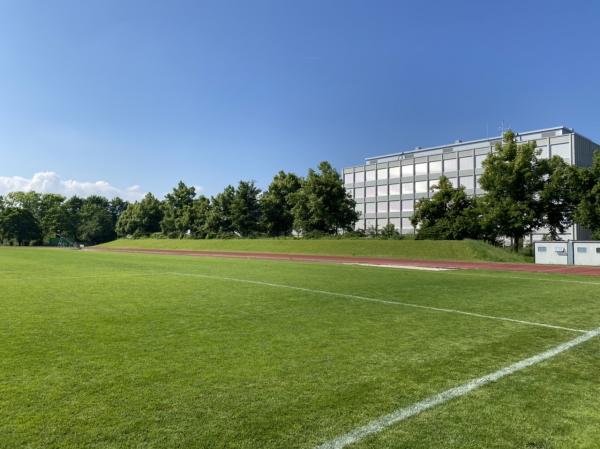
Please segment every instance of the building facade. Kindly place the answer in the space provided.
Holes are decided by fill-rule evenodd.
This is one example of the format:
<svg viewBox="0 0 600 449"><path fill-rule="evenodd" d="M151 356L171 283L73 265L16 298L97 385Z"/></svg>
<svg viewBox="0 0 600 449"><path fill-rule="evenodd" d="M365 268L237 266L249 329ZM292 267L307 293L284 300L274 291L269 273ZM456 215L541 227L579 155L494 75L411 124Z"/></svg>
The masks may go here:
<svg viewBox="0 0 600 449"><path fill-rule="evenodd" d="M360 217L355 229L381 229L390 222L403 234L411 234L415 232L410 220L413 214L416 200L432 196L431 188L438 182L440 176L445 175L454 186L463 185L469 195L483 195L484 191L479 186L479 178L483 172L482 163L490 152L494 150L496 144L502 141L501 136L465 142L459 141L451 144L427 148L422 148L386 155L366 158L364 164L344 169L343 173L345 186L355 200ZM517 141L524 142L535 141L542 157L560 156L568 163L579 166L591 166L594 151L600 151L600 146L570 129L565 127L557 127L525 132L517 134ZM574 239L590 239L589 232L576 224L560 237L565 240ZM530 237L532 241L541 240L547 231L541 228Z"/></svg>

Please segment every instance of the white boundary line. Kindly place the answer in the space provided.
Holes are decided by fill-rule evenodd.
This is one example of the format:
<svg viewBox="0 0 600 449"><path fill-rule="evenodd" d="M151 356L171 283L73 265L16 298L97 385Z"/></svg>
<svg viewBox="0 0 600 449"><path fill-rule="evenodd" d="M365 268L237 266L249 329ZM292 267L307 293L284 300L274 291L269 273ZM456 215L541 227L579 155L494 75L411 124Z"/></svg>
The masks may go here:
<svg viewBox="0 0 600 449"><path fill-rule="evenodd" d="M600 335L600 328L596 328L574 339L526 359L520 361L487 375L471 380L464 384L429 397L421 401L383 416L361 427L355 429L350 432L318 446L314 449L340 449L359 441L370 435L378 433L394 424L412 417L436 406L441 405L453 399L466 395L472 391L536 364L542 362Z"/></svg>
<svg viewBox="0 0 600 449"><path fill-rule="evenodd" d="M458 314L480 318L511 322L526 325L548 328L563 330L573 332L584 333L588 332L587 330L577 329L555 325L528 321L469 312L453 309L434 307L410 303L394 301L342 293L307 288L261 281L242 279L195 273L171 272L166 272L162 274L205 278L208 279L237 282L270 287L290 289L300 291L319 294L346 298L392 305L422 309L439 312Z"/></svg>

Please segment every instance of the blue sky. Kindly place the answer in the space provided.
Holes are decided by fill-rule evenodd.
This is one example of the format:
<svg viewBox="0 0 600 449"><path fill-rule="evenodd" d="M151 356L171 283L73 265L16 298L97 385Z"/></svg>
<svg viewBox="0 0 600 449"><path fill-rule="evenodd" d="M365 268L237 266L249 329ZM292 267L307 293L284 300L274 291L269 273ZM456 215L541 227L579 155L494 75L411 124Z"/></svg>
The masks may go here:
<svg viewBox="0 0 600 449"><path fill-rule="evenodd" d="M363 157L496 134L502 121L519 131L565 124L600 142L600 2L501 1L438 2L293 0L255 1L56 1L0 0L0 186L31 186L31 178L38 173L36 186L44 190L120 192L132 198L148 190L162 196L180 180L202 187L208 196L241 179L254 179L263 188L280 168L302 174L322 160L330 160L337 168L360 163Z"/></svg>

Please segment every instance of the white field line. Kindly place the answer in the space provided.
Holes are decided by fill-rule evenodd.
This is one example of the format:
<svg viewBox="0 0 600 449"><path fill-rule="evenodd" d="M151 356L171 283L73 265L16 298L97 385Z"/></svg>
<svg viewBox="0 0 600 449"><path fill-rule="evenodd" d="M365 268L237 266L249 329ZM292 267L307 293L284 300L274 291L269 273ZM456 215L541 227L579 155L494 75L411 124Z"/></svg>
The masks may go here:
<svg viewBox="0 0 600 449"><path fill-rule="evenodd" d="M421 401L383 416L361 427L355 429L348 433L316 447L315 449L340 449L359 441L370 435L380 432L394 424L412 417L436 406L441 405L451 400L465 395L490 383L556 356L595 337L600 336L600 328L596 328L574 339L526 359L520 361L487 375L471 380L464 384L429 397Z"/></svg>
<svg viewBox="0 0 600 449"><path fill-rule="evenodd" d="M496 275L488 273L468 273L464 271L454 270L451 275L461 276L484 277L489 277L499 279L511 279L531 281L546 282L563 283L567 283L589 285L600 285L600 282L593 282L577 280L565 279L553 279L549 277L547 278L530 277L509 275Z"/></svg>
<svg viewBox="0 0 600 449"><path fill-rule="evenodd" d="M563 330L573 332L586 333L588 330L578 329L549 324L489 315L482 314L452 309L435 307L403 302L394 301L355 295L301 287L293 286L285 284L279 284L261 281L234 278L194 273L172 272L166 272L162 274L194 277L251 284L256 285L287 289L332 296L399 306L415 308L439 312L458 314L480 318L509 322L533 326Z"/></svg>

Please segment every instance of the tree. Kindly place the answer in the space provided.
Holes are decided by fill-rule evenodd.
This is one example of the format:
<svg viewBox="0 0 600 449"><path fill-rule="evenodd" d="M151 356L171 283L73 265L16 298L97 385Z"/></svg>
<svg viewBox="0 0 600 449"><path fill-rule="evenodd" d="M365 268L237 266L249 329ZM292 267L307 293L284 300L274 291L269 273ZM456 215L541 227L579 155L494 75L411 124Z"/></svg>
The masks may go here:
<svg viewBox="0 0 600 449"><path fill-rule="evenodd" d="M575 173L572 173L576 180L574 183L576 185L577 193L580 199L575 212L575 219L581 225L591 230L592 234L595 239L600 239L600 152L596 152L594 155L592 166L587 168L574 169Z"/></svg>
<svg viewBox="0 0 600 449"><path fill-rule="evenodd" d="M233 186L229 185L224 190L224 191L218 194L211 199L211 206L207 214L206 227L206 232L208 237L229 237L234 235L234 230L232 216L232 206L235 196L235 190Z"/></svg>
<svg viewBox="0 0 600 449"><path fill-rule="evenodd" d="M520 144L516 142L515 134L511 131L507 131L503 137L503 145L497 144L494 152L488 156L483 163L484 172L480 179L480 185L487 192L482 201L483 209L482 225L492 238L503 236L511 237L513 250L518 250L524 236L543 225L543 213L538 200L543 184L543 173L536 155L536 147L535 142Z"/></svg>
<svg viewBox="0 0 600 449"><path fill-rule="evenodd" d="M574 224L574 218L581 195L585 195L585 191L580 191L580 171L579 167L570 166L557 155L549 159L543 159L539 161L542 178L542 186L537 199L542 225L549 230L549 237L553 240L559 240L559 234L563 233Z"/></svg>
<svg viewBox="0 0 600 449"><path fill-rule="evenodd" d="M479 213L476 207L476 200L467 196L463 185L455 189L446 176L442 176L433 188L434 193L430 199L425 198L418 201L411 222L417 229L417 239L460 240L467 238L476 239L481 238L481 229L479 225Z"/></svg>
<svg viewBox="0 0 600 449"><path fill-rule="evenodd" d="M268 236L286 236L291 234L293 230L294 219L293 210L293 195L297 193L301 187L302 181L297 175L280 171L273 179L267 190L260 198L260 205L262 212L262 226Z"/></svg>
<svg viewBox="0 0 600 449"><path fill-rule="evenodd" d="M328 234L336 234L341 230L348 231L352 230L354 224L358 219L358 215L355 210L355 203L344 187L342 179L338 172L327 162L321 162L318 167L318 171L310 169L307 177L301 184L301 188L292 195L294 222L295 229L303 233L320 232Z"/></svg>
<svg viewBox="0 0 600 449"><path fill-rule="evenodd" d="M399 232L393 223L389 223L383 227L380 232L380 236L385 239L396 239L401 237L401 236Z"/></svg>
<svg viewBox="0 0 600 449"><path fill-rule="evenodd" d="M73 196L65 201L62 205L62 211L64 220L61 231L61 236L68 237L74 240L80 240L78 234L78 229L81 222L81 210L84 204L84 199L77 196Z"/></svg>
<svg viewBox="0 0 600 449"><path fill-rule="evenodd" d="M256 187L254 182L240 181L231 202L231 221L234 232L237 232L240 236L245 237L256 235L260 230L261 209L258 197L261 191Z"/></svg>
<svg viewBox="0 0 600 449"><path fill-rule="evenodd" d="M38 223L31 211L21 207L8 206L4 207L0 215L0 232L1 240L16 241L19 246L28 245L33 242L39 241L42 237L40 228Z"/></svg>
<svg viewBox="0 0 600 449"><path fill-rule="evenodd" d="M163 219L163 208L161 202L150 193L147 193L142 200L131 205L121 214L116 224L116 233L119 237L132 236L138 237L141 236L147 236L161 230L161 222Z"/></svg>
<svg viewBox="0 0 600 449"><path fill-rule="evenodd" d="M130 203L124 200L119 197L114 197L109 203L109 210L111 214L114 227L118 221L118 220L125 210L129 207Z"/></svg>
<svg viewBox="0 0 600 449"><path fill-rule="evenodd" d="M80 210L79 219L79 224L77 228L77 235L78 239L90 244L97 244L106 242L115 239L115 234L113 224L113 218L109 206L109 201L105 198L100 196L92 195L84 200L83 204Z"/></svg>
<svg viewBox="0 0 600 449"><path fill-rule="evenodd" d="M167 194L163 203L164 209L164 217L161 223L162 232L168 237L181 238L187 235L192 229L194 221L193 205L196 195L195 187L189 187L184 183L181 180L171 193Z"/></svg>

